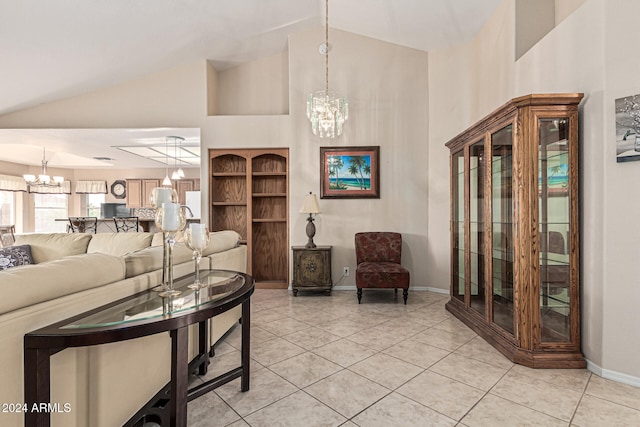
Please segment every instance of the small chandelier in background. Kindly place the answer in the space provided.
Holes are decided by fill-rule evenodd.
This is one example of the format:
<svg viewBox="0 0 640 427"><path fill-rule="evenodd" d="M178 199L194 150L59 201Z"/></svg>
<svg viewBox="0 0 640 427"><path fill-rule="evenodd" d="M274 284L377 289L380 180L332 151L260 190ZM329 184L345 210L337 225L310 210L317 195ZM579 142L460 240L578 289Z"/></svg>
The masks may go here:
<svg viewBox="0 0 640 427"><path fill-rule="evenodd" d="M328 55L329 49L328 32L329 28L328 23L328 0L326 0L325 33L325 44L320 46L320 50L325 56L325 90L313 92L309 95L307 103L307 117L311 120L313 134L322 138L326 137L333 138L342 134L343 126L344 122L348 119L348 105L346 97L340 97L337 93L329 91L329 82Z"/></svg>
<svg viewBox="0 0 640 427"><path fill-rule="evenodd" d="M180 151L181 149L182 143L184 140L184 138L177 136L171 136L167 138L174 138L174 170L171 176L171 180L179 180L184 177L184 172L181 167L178 170L178 153L177 142L180 141Z"/></svg>
<svg viewBox="0 0 640 427"><path fill-rule="evenodd" d="M56 187L60 187L64 181L64 177L60 176L51 176L47 174L47 162L46 158L45 149L43 146L43 153L42 168L41 172L38 176L31 174L24 174L23 177L28 185L37 186Z"/></svg>
<svg viewBox="0 0 640 427"><path fill-rule="evenodd" d="M181 166L182 162L181 160L182 144L184 142L184 138L180 137L179 136L180 140L179 151L178 157L178 161L179 167L177 171L178 175L180 178L184 178L185 176L184 170L183 170Z"/></svg>
<svg viewBox="0 0 640 427"><path fill-rule="evenodd" d="M168 139L172 137L168 136L165 139L165 154L166 158L165 169L165 176L162 182L162 186L172 186L172 183L170 177L169 179L168 168L169 159L168 150Z"/></svg>

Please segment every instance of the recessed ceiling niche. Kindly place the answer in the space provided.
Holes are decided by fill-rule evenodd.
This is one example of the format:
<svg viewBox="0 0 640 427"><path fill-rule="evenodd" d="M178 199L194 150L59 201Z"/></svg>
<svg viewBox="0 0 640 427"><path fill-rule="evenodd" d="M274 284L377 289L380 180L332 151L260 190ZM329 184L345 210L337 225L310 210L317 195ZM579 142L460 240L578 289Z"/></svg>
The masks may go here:
<svg viewBox="0 0 640 427"><path fill-rule="evenodd" d="M288 61L288 51L280 53L248 62L229 68L217 70L212 61L208 61L207 68L208 115L285 115L289 114Z"/></svg>

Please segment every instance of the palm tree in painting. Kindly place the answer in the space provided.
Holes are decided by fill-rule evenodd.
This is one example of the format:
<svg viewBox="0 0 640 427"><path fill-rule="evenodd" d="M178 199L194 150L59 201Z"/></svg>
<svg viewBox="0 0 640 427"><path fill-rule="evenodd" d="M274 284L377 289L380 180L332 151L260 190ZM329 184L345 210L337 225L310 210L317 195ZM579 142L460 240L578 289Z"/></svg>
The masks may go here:
<svg viewBox="0 0 640 427"><path fill-rule="evenodd" d="M361 190L365 190L366 189L364 173L366 173L367 168L370 173L370 168L367 164L364 156L352 156L349 160L350 164L349 173L355 176Z"/></svg>
<svg viewBox="0 0 640 427"><path fill-rule="evenodd" d="M365 165L364 168L364 173L365 175L370 177L371 171L370 165ZM369 189L371 188L367 188L366 184L363 178L363 182L365 189Z"/></svg>
<svg viewBox="0 0 640 427"><path fill-rule="evenodd" d="M328 162L329 166L329 176L335 176L335 182L334 189L340 189L339 175L339 171L344 165L342 158L339 156L329 156Z"/></svg>
<svg viewBox="0 0 640 427"><path fill-rule="evenodd" d="M351 164L348 169L349 173L354 176L357 182L361 189L362 189L362 182L361 184L360 179L358 176L358 169L356 165L352 164Z"/></svg>
<svg viewBox="0 0 640 427"><path fill-rule="evenodd" d="M552 166L548 168L548 180L552 180L550 179L555 176L560 176L563 172L566 173L565 171L566 169L566 165L562 164L560 165ZM567 187L568 183L568 182L564 181L560 183L561 187Z"/></svg>

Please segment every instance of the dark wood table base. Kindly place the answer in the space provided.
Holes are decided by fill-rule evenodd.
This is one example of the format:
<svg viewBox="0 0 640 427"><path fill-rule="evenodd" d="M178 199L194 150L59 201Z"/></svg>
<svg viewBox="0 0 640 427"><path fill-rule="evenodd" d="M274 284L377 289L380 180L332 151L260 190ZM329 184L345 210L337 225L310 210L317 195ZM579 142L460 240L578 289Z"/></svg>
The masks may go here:
<svg viewBox="0 0 640 427"><path fill-rule="evenodd" d="M186 401L189 402L237 378L241 378L241 392L249 391L250 386L249 373L250 353L250 305L246 302L242 307L242 314L241 323L242 331L241 366L224 373L195 387L186 390ZM178 414L173 414L173 404L174 398L171 385L173 381L173 377L171 382L167 384L122 427L139 427L148 422L154 422L163 426L169 426L180 425L177 420ZM199 326L199 353L188 365L186 377L188 381L189 375L206 375L210 359L213 355L213 346L210 351L207 347L207 322L201 322ZM176 409L183 405L182 401L176 402ZM174 341L172 335L172 348ZM172 362L172 372L174 371ZM186 427L186 417L184 421Z"/></svg>
<svg viewBox="0 0 640 427"><path fill-rule="evenodd" d="M125 425L137 427L152 421L164 426L187 427L187 403L237 378L241 378L241 391L250 390L250 296L253 291L253 279L251 279L251 287L242 297L241 305L242 309L241 322L242 342L240 366L193 388L188 390L189 374L206 375L210 359L208 343L208 322L210 318L237 305L232 303L227 303L216 312L209 310L206 315L193 316L194 322L184 320L187 316L175 319L177 327L166 328L162 331L158 325L153 326L155 333L165 332L169 330L171 338L171 381ZM100 344L131 339L151 334L144 331L132 331L129 336L112 339L107 335L82 336L74 346L67 342L69 336L38 335L38 331L24 336L24 390L25 402L28 408L50 403L50 357L65 348ZM26 411L25 416L25 427L50 427L50 414L46 411ZM190 363L188 359L189 337L189 325L199 323L198 343L199 353Z"/></svg>

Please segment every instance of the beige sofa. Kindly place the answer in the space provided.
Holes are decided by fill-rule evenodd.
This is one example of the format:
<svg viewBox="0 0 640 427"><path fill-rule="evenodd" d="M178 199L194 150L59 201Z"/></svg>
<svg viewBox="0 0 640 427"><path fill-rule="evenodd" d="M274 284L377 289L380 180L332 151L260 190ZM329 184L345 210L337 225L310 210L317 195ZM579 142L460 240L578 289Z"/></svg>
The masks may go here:
<svg viewBox="0 0 640 427"><path fill-rule="evenodd" d="M141 233L55 234L28 234L16 236L15 245L30 245L35 265L20 266L0 272L0 340L0 403L17 404L23 401L23 334L96 307L158 285L162 274L162 234ZM52 413L52 426L94 427L122 425L170 379L170 335L165 333L125 342L89 347L67 349L51 357L51 402L70 408L70 412ZM221 268L238 271L246 271L246 246L239 245L239 235L232 231L212 232L211 244L203 253L202 268ZM240 306L213 319L211 333L212 344L221 337L240 318ZM194 271L193 253L180 242L174 248L175 277ZM23 426L24 414L9 411L0 413L0 426ZM195 344L189 350L194 354Z"/></svg>

